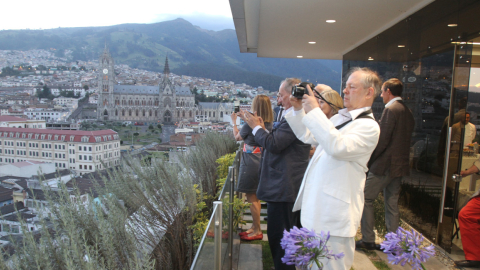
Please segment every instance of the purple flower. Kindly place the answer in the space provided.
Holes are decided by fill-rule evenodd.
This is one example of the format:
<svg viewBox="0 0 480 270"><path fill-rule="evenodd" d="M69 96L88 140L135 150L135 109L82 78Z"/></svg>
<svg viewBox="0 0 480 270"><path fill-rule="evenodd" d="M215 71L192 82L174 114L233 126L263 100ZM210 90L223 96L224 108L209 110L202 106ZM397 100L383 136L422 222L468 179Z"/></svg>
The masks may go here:
<svg viewBox="0 0 480 270"><path fill-rule="evenodd" d="M344 252L336 254L329 250L326 244L330 237L329 231L326 233L322 231L320 234L316 234L314 230L309 230L305 228L298 228L294 226L289 232L285 230L284 235L281 241L281 246L285 251L285 255L282 259L282 262L288 265L295 265L299 267L307 266L315 262L319 269L323 269L323 265L319 260L323 258L336 260L344 257Z"/></svg>
<svg viewBox="0 0 480 270"><path fill-rule="evenodd" d="M422 244L424 239L423 235L419 234L412 229L412 231L407 231L400 227L399 227L396 233L390 232L385 236L386 240L381 245L381 247L388 256L389 263L396 264L401 264L403 267L407 262L411 264L413 270L423 270L422 262L425 262L431 257L435 255L434 245L423 247Z"/></svg>

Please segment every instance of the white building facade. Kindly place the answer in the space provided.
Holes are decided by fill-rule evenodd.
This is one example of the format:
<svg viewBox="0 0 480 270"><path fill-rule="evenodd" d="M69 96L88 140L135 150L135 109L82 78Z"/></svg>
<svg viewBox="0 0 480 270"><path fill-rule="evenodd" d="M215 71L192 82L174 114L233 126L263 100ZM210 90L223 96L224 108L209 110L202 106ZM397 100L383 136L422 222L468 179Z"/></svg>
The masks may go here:
<svg viewBox="0 0 480 270"><path fill-rule="evenodd" d="M4 115L0 116L0 127L24 128L38 128L42 129L46 128L46 121L44 120L31 120L13 116L9 116Z"/></svg>
<svg viewBox="0 0 480 270"><path fill-rule="evenodd" d="M119 164L120 160L120 139L118 134L112 130L87 131L65 130L35 129L0 128L0 164L19 162L27 160L35 161L52 162L59 169L69 168L81 174L92 172L114 166Z"/></svg>

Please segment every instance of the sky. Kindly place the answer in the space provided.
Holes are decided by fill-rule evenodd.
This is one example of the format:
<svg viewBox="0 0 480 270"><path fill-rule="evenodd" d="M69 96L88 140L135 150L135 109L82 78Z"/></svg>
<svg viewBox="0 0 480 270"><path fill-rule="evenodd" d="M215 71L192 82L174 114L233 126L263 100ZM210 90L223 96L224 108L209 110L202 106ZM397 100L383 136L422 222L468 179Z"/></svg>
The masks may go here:
<svg viewBox="0 0 480 270"><path fill-rule="evenodd" d="M2 14L0 18L0 30L15 29L47 29L63 27L107 26L128 23L152 23L171 20L178 18L183 18L195 25L205 29L212 30L234 29L233 21L230 6L228 0L209 0L205 1L191 0L173 0L169 1L163 0L158 1L146 0L125 1L99 0L68 1L62 0L46 0L40 1L25 0L23 1L2 1Z"/></svg>

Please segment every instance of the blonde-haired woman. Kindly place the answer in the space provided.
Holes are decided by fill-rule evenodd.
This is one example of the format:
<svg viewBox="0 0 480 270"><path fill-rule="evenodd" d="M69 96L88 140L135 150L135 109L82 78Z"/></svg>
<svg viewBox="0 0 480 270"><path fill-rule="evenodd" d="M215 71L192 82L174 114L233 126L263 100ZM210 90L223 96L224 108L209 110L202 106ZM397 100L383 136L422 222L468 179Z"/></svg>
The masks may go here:
<svg viewBox="0 0 480 270"><path fill-rule="evenodd" d="M262 151L264 150L255 142L252 130L247 124L243 125L242 129L239 131L236 125L236 121L238 114L248 114L249 112L243 111L239 113L234 113L231 116L233 123L233 133L237 141L244 141L243 153L240 165L237 191L246 193L247 201L251 204L250 207L252 218L252 225L250 229L240 234L242 240L259 240L263 239L263 234L260 227L260 217L261 205L256 195L256 193L259 181L259 169ZM261 117L267 130L271 131L273 126L273 112L270 100L266 95L257 95L254 99L252 103L251 111Z"/></svg>
<svg viewBox="0 0 480 270"><path fill-rule="evenodd" d="M337 91L330 89L329 90L325 90L320 93L320 98L317 100L319 101L320 109L324 112L328 119L330 119L333 115L337 114L339 110L344 108L343 101L343 100Z"/></svg>

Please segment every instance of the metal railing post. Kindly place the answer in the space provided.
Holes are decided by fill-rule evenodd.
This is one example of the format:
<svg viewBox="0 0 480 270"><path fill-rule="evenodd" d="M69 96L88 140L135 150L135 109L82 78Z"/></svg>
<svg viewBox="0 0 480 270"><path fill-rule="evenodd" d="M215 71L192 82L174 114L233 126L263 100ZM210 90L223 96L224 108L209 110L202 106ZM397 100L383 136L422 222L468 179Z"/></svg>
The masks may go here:
<svg viewBox="0 0 480 270"><path fill-rule="evenodd" d="M236 174L235 167L230 165L229 170L231 171L231 175L230 179L227 179L230 181L229 200L229 225L228 232L229 230L229 235L228 242L229 240L228 248L228 252L229 256L228 261L228 270L232 269L233 251L233 224L234 220L233 213L234 189L234 186Z"/></svg>
<svg viewBox="0 0 480 270"><path fill-rule="evenodd" d="M214 228L214 270L221 270L222 265L221 260L222 236L222 202L220 201L215 201L214 204L215 211Z"/></svg>
<svg viewBox="0 0 480 270"><path fill-rule="evenodd" d="M443 179L442 192L440 207L439 212L440 210L438 222L441 223L443 222L443 215L445 202L445 198L447 190L446 191L447 185L448 171L450 155L451 141L452 131L452 127L449 127L448 129L446 147L444 165Z"/></svg>

